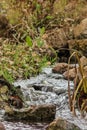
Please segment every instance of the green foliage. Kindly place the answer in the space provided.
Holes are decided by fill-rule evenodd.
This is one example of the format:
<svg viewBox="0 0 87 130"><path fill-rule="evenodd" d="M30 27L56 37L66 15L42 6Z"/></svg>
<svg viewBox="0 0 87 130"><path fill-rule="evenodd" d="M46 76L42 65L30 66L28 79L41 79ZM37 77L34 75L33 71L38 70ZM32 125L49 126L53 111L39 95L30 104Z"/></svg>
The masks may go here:
<svg viewBox="0 0 87 130"><path fill-rule="evenodd" d="M41 5L37 3L36 4L36 9L37 13L40 13L41 11Z"/></svg>
<svg viewBox="0 0 87 130"><path fill-rule="evenodd" d="M26 42L29 47L32 47L33 45L32 40L30 36L27 36L26 38Z"/></svg>
<svg viewBox="0 0 87 130"><path fill-rule="evenodd" d="M37 44L39 48L43 46L44 45L44 41L39 38L37 40Z"/></svg>
<svg viewBox="0 0 87 130"><path fill-rule="evenodd" d="M13 83L14 80L12 75L11 72L10 74L8 70L4 68L5 69L0 68L0 77L2 77L7 81L10 83Z"/></svg>
<svg viewBox="0 0 87 130"><path fill-rule="evenodd" d="M30 67L26 68L27 71L24 73L25 78L26 76L27 78L30 72L30 77L32 75L32 71L35 75L36 74L42 70L42 68L46 66L48 62L48 57L46 55L42 56L40 56L37 54L33 55L34 46L33 45L33 41L30 36L27 36L26 39L26 44L27 44L29 48L28 47L29 51L29 57L27 58L31 57L31 59L29 61ZM39 49L43 47L44 46L44 42L42 38L42 37L45 32L45 28L43 27L41 28L39 28L39 37L38 35L35 39L36 43L36 45L38 48ZM35 62L38 62L36 64L35 66ZM52 61L51 59L50 61ZM37 58L37 61L36 60Z"/></svg>
<svg viewBox="0 0 87 130"><path fill-rule="evenodd" d="M39 32L40 30L40 36L42 36L45 32L45 27L41 27L43 28L40 28Z"/></svg>
<svg viewBox="0 0 87 130"><path fill-rule="evenodd" d="M44 43L44 41L42 37L49 25L50 27L51 25L52 21L50 20L55 21L54 17L51 12L53 11L51 10L53 5L51 1L47 1L46 6L44 6L44 1L41 3L35 0L33 1L28 1L22 2L20 1L18 2L14 0L10 0L7 2L6 0L3 2L1 2L1 4L6 12L5 12L8 19L10 21L11 27L8 31L11 29L12 33L10 32L11 33L11 37L7 43L2 45L3 50L2 48L1 52L3 56L1 58L1 64L0 62L1 69L3 72L3 76L11 82L14 80L12 79L23 78L27 78L32 75L40 72L42 67L44 67L50 61L51 63L55 62L55 61L57 57L56 53L54 49L49 47L55 54L56 55L55 58L48 57L46 53L44 56L43 56L37 52L37 53L32 51L35 49L34 47L36 45L38 49L43 49ZM66 5L65 1L62 1L63 8ZM58 18L57 25L59 20ZM11 38L11 42L10 40ZM34 44L35 41L35 45Z"/></svg>
<svg viewBox="0 0 87 130"><path fill-rule="evenodd" d="M43 67L47 65L49 61L52 62L53 62L53 60L48 58L47 54L46 54L43 56L37 52L33 51L34 50L33 41L30 37L31 36L27 36L26 40L26 44L21 44L15 45L17 44L13 44L7 43L9 44L2 44L3 50L1 50L1 54L3 54L2 58L1 56L0 71L0 75L4 77L8 82L12 83L15 79L20 78L29 78L30 76L38 74L41 71L42 67ZM37 41L38 41L37 39L39 39L40 40L39 42L42 42L42 38L41 37L44 32L45 31L42 31L40 36L38 36L36 40L37 45L38 49L42 49L40 48L44 45L44 41L42 46L42 43L38 43ZM42 30L44 30L43 28Z"/></svg>
<svg viewBox="0 0 87 130"><path fill-rule="evenodd" d="M37 45L39 48L43 46L44 44L44 40L43 42L42 37L45 32L45 28L43 27L39 29L39 34L40 32L39 37L36 38L37 44Z"/></svg>

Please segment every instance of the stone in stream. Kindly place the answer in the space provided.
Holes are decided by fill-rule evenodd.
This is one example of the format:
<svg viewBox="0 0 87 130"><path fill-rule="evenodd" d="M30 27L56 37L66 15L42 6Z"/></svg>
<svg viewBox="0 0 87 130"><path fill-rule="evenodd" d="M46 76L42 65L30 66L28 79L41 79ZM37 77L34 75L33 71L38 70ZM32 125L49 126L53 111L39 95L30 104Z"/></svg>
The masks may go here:
<svg viewBox="0 0 87 130"><path fill-rule="evenodd" d="M5 129L4 125L0 122L0 130L5 130Z"/></svg>
<svg viewBox="0 0 87 130"><path fill-rule="evenodd" d="M8 120L12 119L15 120L21 120L19 119L30 121L38 121L36 122L41 121L39 122L44 121L44 122L48 121L52 121L55 117L56 110L56 106L54 105L39 105L37 106L31 106L31 107L18 110L19 109L13 109L13 113L9 113L9 111L5 113L5 118Z"/></svg>
<svg viewBox="0 0 87 130"><path fill-rule="evenodd" d="M69 74L69 79L72 80L74 80L76 76L76 72L75 67L71 69L69 69L69 73L68 75L68 71L65 71L63 74L64 78L68 80L68 76ZM87 77L87 58L84 56L83 55L80 59L81 64L83 67L83 71L85 76ZM79 71L79 67L77 66L76 65L77 71L77 75L79 78L80 79L81 79L81 75Z"/></svg>
<svg viewBox="0 0 87 130"><path fill-rule="evenodd" d="M47 130L82 130L80 128L72 123L71 123L64 119L60 118L57 119L50 123L46 129Z"/></svg>
<svg viewBox="0 0 87 130"><path fill-rule="evenodd" d="M55 73L61 73L61 74L67 70L68 66L68 64L66 63L57 63L57 65L51 70Z"/></svg>
<svg viewBox="0 0 87 130"><path fill-rule="evenodd" d="M63 63L57 63L57 64L52 70L53 73L60 73L61 74L68 70L68 64L66 63L61 62ZM73 68L72 64L71 66L70 64L69 68Z"/></svg>
<svg viewBox="0 0 87 130"><path fill-rule="evenodd" d="M74 80L76 76L75 68L69 70L69 72L67 71L64 72L63 75L65 79L67 79L68 80L68 75L70 80ZM69 73L69 74L68 74Z"/></svg>

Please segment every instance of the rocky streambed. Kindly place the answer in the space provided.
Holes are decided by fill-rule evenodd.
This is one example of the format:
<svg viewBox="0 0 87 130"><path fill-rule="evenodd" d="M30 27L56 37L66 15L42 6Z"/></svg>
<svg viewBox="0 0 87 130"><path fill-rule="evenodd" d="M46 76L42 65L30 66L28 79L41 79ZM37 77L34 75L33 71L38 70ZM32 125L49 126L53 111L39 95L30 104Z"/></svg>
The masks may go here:
<svg viewBox="0 0 87 130"><path fill-rule="evenodd" d="M43 69L41 74L37 75L36 77L32 77L29 79L25 80L21 80L17 81L14 83L15 87L20 86L23 93L26 106L36 106L40 105L47 106L45 105L49 106L51 105L56 106L56 111L54 119L61 118L68 121L72 124L73 124L80 128L78 129L87 130L87 121L86 117L84 118L83 119L78 111L77 112L78 117L73 116L69 109L68 102L68 95L67 91L68 85L68 81L64 79L63 75L62 74L54 73L52 71L52 67L48 67ZM17 117L18 119L17 115L14 122L14 118L13 120L6 121L5 118L3 121L3 118L4 110L2 111L0 111L0 116L1 120L3 123L6 129L7 130L44 130L48 127L46 126L50 123L45 120L44 123L33 122L27 121L20 119L18 121ZM72 81L70 81L71 89L73 89L73 85L74 86ZM46 114L50 115L47 113L46 113ZM21 117L23 116L22 114ZM44 116L43 114L42 116ZM46 119L45 117L44 119ZM51 120L50 122L52 122ZM43 117L42 118L43 120Z"/></svg>

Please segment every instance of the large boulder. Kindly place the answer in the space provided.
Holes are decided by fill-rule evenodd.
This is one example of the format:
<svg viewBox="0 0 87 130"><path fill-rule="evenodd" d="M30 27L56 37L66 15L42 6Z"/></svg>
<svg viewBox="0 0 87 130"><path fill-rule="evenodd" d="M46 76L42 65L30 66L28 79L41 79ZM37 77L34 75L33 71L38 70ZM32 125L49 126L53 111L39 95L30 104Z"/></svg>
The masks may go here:
<svg viewBox="0 0 87 130"><path fill-rule="evenodd" d="M61 74L67 70L68 66L68 64L66 63L57 63L56 66L51 70L55 73L61 73Z"/></svg>
<svg viewBox="0 0 87 130"><path fill-rule="evenodd" d="M79 39L86 38L87 38L87 18L86 18L82 20L80 24L77 25L74 29L74 34L75 38L81 38Z"/></svg>
<svg viewBox="0 0 87 130"><path fill-rule="evenodd" d="M54 105L40 105L36 106L31 106L28 108L23 108L19 110L17 109L13 109L13 111L11 107L11 109L5 109L7 110L5 114L5 118L8 119L21 120L19 119L26 120L24 119L31 121L45 121L43 122L49 121L53 121L55 117L56 110L56 106Z"/></svg>
<svg viewBox="0 0 87 130"><path fill-rule="evenodd" d="M67 39L67 38L65 33L63 29L60 29L56 28L54 29L49 30L43 35L43 39L47 42L46 43L51 46L55 49L59 49L60 48L68 46L67 45L67 41L66 43Z"/></svg>
<svg viewBox="0 0 87 130"><path fill-rule="evenodd" d="M77 126L76 126L72 123L71 123L64 119L60 118L59 118L55 120L51 123L50 123L46 129L47 130L82 130Z"/></svg>
<svg viewBox="0 0 87 130"><path fill-rule="evenodd" d="M70 40L69 39L68 44L70 51L70 55L73 51L71 50L77 50L82 54L87 57L87 39L83 39L79 40L75 39L74 40Z"/></svg>
<svg viewBox="0 0 87 130"><path fill-rule="evenodd" d="M79 70L79 66L76 66L76 70L77 69L76 71L74 66L73 65L74 68L69 69L69 72L68 70L63 73L64 78L67 79L68 79L68 76L70 80L74 80L76 76L76 73L78 75L79 79L81 79L81 75ZM81 64L83 67L83 71L85 76L87 77L87 58L84 56L83 55L80 59Z"/></svg>
<svg viewBox="0 0 87 130"><path fill-rule="evenodd" d="M66 63L61 62L63 63L57 63L53 69L52 68L53 73L60 73L61 74L68 70L68 64ZM70 69L74 67L71 63L69 66Z"/></svg>
<svg viewBox="0 0 87 130"><path fill-rule="evenodd" d="M67 71L63 73L64 78L68 80L68 76L70 80L74 80L74 79L76 76L75 68L71 69L70 68L69 72Z"/></svg>

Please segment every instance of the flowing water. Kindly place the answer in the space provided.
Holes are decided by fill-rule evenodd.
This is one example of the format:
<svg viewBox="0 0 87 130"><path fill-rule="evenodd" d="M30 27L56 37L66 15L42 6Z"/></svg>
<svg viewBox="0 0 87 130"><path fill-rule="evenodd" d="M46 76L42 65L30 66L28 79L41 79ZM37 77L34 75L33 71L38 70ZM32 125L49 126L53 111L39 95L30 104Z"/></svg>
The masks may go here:
<svg viewBox="0 0 87 130"><path fill-rule="evenodd" d="M50 67L48 68L44 68L42 72L42 73L35 77L31 77L31 78L27 80L23 80L17 81L14 83L15 87L19 85L21 86L21 89L24 95L25 100L27 105L31 105L48 104L55 104L57 108L56 110L56 114L55 118L62 117L65 119L69 120L68 121L73 123L80 127L83 130L87 130L87 121L86 117L82 119L78 111L77 113L78 115L78 117L74 117L70 111L68 107L68 96L67 91L68 85L68 81L64 79L64 77L62 75L54 73L52 73L52 68ZM4 111L0 111L0 117L2 121L5 126L6 130L45 130L48 124L49 123L37 123L23 122L16 122L11 121L9 122L4 120L3 122L3 117ZM72 81L70 82L71 88L72 90L73 88L73 83Z"/></svg>

